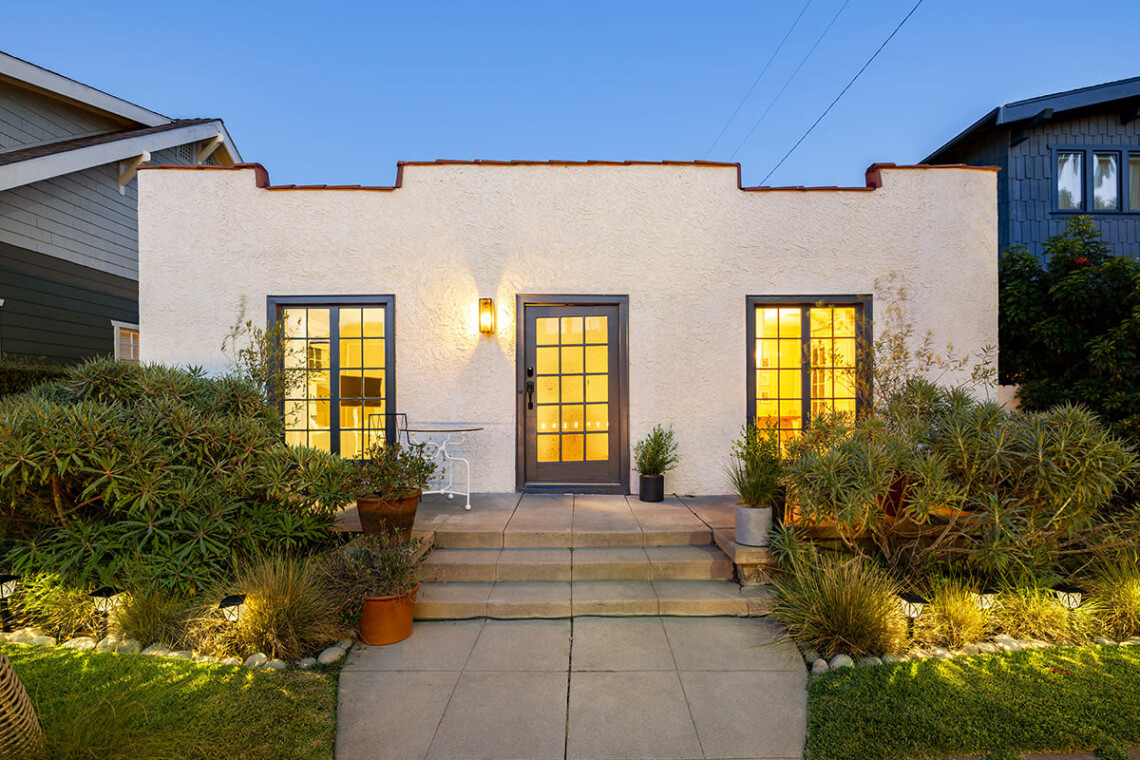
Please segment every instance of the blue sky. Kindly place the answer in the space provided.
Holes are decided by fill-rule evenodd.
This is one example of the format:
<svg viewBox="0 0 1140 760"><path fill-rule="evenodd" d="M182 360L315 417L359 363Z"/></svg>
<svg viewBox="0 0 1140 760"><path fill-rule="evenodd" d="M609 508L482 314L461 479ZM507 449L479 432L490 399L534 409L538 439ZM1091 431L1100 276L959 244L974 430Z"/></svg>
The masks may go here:
<svg viewBox="0 0 1140 760"><path fill-rule="evenodd" d="M42 2L8 4L0 49L172 117L223 117L246 160L264 163L275 183L391 184L397 160L470 159L736 160L742 163L745 184L759 184L913 6L916 0L812 0L786 43L717 145L712 144L806 2L538 2L247 2L198 5L164 2ZM766 184L859 185L871 161L916 162L996 105L1042 94L1140 75L1135 35L1140 8L1136 0L1105 0L1092 6L1054 0L927 0L833 110ZM744 139L842 6L835 23L749 139Z"/></svg>

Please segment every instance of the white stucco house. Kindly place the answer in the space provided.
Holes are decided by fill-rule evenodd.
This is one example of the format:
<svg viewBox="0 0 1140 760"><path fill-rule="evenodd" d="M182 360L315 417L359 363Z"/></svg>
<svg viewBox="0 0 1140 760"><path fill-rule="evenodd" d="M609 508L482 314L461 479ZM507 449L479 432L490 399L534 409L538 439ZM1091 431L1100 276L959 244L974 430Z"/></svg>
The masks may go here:
<svg viewBox="0 0 1140 760"><path fill-rule="evenodd" d="M307 367L307 380L285 400L290 440L357 457L373 438L390 434L398 412L412 422L466 423L479 428L465 443L474 491L630 492L632 444L658 422L675 427L682 464L667 477L669 492L723 493L730 442L748 419L759 419L793 436L821 408L856 410L854 370L868 359L857 336L874 337L874 315L890 304L892 293L878 285L890 278L909 293L908 316L919 330L968 352L997 343L996 170L990 168L872 165L863 188L744 188L737 164L668 162L458 162L402 163L393 187L273 186L261 165L144 167L140 174L140 316L144 361L224 368L221 344L243 303L272 322L284 320L292 360ZM493 303L479 327L481 298Z"/></svg>

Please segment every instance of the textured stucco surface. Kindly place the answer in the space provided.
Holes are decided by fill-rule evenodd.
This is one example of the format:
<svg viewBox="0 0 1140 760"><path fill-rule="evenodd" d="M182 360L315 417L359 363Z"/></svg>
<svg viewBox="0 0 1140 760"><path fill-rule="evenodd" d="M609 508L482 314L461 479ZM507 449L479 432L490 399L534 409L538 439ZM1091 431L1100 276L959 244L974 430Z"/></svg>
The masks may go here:
<svg viewBox="0 0 1140 760"><path fill-rule="evenodd" d="M883 168L881 188L865 192L741 191L734 167L693 165L596 166L407 165L401 188L388 192L340 190L270 190L257 187L253 169L197 171L155 169L140 173L140 317L144 361L225 368L220 346L244 299L254 319L264 315L266 295L395 294L398 406L415 421L460 421L486 425L469 446L476 492L515 489L515 298L517 294L629 295L630 441L636 441L655 423L673 424L679 436L681 464L667 479L667 490L683 493L724 493L729 443L746 419L745 299L747 295L873 294L875 314L883 314L889 296L875 285L891 276L909 291L908 317L939 346L951 341L964 352L997 343L997 283L995 176L990 170ZM499 323L494 337L481 337L476 326L477 298L494 296Z"/></svg>

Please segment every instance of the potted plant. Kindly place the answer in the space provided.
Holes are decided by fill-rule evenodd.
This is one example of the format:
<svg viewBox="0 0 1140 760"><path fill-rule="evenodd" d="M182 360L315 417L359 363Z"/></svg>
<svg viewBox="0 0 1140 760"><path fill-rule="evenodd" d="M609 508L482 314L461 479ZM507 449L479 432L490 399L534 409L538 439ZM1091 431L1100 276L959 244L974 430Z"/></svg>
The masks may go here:
<svg viewBox="0 0 1140 760"><path fill-rule="evenodd" d="M772 507L779 492L782 467L780 442L777 431L749 425L743 429L741 438L733 442L732 455L733 459L728 471L730 479L739 500L735 510L735 542L749 546L767 546L772 517Z"/></svg>
<svg viewBox="0 0 1140 760"><path fill-rule="evenodd" d="M327 583L337 599L342 615L348 620L355 620L361 641L370 645L383 645L397 642L411 636L415 598L418 590L417 571L425 556L421 539L404 539L395 531L383 531L378 533L358 536L328 555L324 567Z"/></svg>
<svg viewBox="0 0 1140 760"><path fill-rule="evenodd" d="M663 481L665 472L675 467L679 460L676 452L677 446L672 426L667 429L658 424L654 426L647 436L635 445L635 468L640 473L639 494L640 500L646 502L662 502L664 497Z"/></svg>
<svg viewBox="0 0 1140 760"><path fill-rule="evenodd" d="M348 488L354 493L363 533L378 533L388 530L396 530L405 539L410 538L421 493L436 470L436 464L424 454L424 444L405 446L398 442L375 444L370 448L368 458L358 463L350 463Z"/></svg>

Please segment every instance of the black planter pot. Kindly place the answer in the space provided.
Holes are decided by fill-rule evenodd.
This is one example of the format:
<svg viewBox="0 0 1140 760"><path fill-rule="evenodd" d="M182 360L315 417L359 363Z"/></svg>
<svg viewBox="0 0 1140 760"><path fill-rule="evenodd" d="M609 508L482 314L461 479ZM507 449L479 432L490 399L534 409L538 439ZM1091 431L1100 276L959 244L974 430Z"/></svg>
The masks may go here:
<svg viewBox="0 0 1140 760"><path fill-rule="evenodd" d="M664 495L664 475L640 475L639 497L640 501L647 502L659 502L663 501Z"/></svg>

